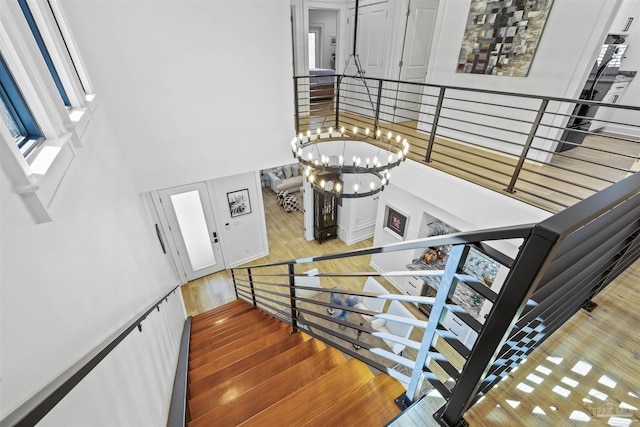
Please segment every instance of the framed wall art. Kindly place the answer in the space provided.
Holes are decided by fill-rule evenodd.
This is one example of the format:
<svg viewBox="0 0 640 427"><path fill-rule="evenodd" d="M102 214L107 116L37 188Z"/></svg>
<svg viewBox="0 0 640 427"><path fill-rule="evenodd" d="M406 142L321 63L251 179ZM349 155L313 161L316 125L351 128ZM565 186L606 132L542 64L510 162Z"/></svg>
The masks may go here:
<svg viewBox="0 0 640 427"><path fill-rule="evenodd" d="M385 211L385 215L384 224L383 228L388 232L400 239L403 240L406 234L409 216L405 214L397 209L390 206L386 204Z"/></svg>
<svg viewBox="0 0 640 427"><path fill-rule="evenodd" d="M236 191L227 193L229 207L231 218L251 213L251 208L248 189L244 189Z"/></svg>

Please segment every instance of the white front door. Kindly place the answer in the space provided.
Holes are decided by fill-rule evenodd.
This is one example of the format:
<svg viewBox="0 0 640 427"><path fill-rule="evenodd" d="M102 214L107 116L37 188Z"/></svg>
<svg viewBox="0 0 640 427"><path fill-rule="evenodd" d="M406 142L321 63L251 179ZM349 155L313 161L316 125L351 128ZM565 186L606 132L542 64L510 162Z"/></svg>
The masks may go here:
<svg viewBox="0 0 640 427"><path fill-rule="evenodd" d="M217 272L225 268L208 190L206 184L202 182L158 191L158 198L165 214L169 229L179 260L178 268L182 270L183 276L189 281Z"/></svg>

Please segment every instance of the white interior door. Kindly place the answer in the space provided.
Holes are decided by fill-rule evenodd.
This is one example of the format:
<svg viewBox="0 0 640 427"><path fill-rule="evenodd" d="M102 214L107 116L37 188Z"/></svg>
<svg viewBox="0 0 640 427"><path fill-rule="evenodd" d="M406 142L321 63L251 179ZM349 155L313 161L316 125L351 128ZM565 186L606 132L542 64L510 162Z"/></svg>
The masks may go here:
<svg viewBox="0 0 640 427"><path fill-rule="evenodd" d="M158 191L159 200L166 217L169 228L169 233L172 237L176 250L184 276L189 281L217 272L225 268L207 186L202 182Z"/></svg>
<svg viewBox="0 0 640 427"><path fill-rule="evenodd" d="M354 30L357 30L356 47L356 52L364 73L364 78L384 78L387 52L388 22L388 2L383 2L370 5L360 6L358 12L358 25L355 29L355 8L349 9L348 26L348 42L347 49L350 56L353 52L353 46ZM344 106L347 110L366 115L371 115L377 98L377 82L367 82L371 98L361 83L349 84L347 79L346 89L349 93L349 102ZM349 65L345 71L346 75L355 75L357 70L354 62L354 58L350 58Z"/></svg>
<svg viewBox="0 0 640 427"><path fill-rule="evenodd" d="M438 0L411 0L410 11L407 21L407 26L404 44L404 49L400 74L397 79L403 81L421 83L425 81L437 14ZM398 92L394 95L398 116L395 121L417 120L418 116L421 97L421 91L418 86L410 85L400 85Z"/></svg>

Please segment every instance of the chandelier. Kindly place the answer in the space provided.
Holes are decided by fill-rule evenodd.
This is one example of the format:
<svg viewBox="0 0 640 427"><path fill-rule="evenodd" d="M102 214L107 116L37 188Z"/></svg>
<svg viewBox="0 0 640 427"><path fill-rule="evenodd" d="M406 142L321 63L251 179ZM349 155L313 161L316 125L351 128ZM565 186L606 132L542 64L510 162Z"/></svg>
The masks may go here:
<svg viewBox="0 0 640 427"><path fill-rule="evenodd" d="M389 132L385 134L379 128L373 132L368 128L362 129L354 127L348 131L344 126L337 130L331 127L324 129L318 128L315 133L307 131L306 135L301 133L292 139L291 148L294 156L304 167L304 178L317 190L330 193L342 198L354 198L371 196L383 190L389 183L391 175L390 170L404 161L409 150L409 142L400 135Z"/></svg>

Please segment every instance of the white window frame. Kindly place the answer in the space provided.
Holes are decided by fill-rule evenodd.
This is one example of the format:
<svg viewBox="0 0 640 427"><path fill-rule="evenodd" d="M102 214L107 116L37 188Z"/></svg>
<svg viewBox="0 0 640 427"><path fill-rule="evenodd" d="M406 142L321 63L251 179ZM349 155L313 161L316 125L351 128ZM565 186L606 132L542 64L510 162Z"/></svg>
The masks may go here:
<svg viewBox="0 0 640 427"><path fill-rule="evenodd" d="M82 147L83 136L96 105L95 95L90 100L83 96L81 108L68 111L61 98L27 22L17 1L0 1L0 49L6 64L9 69L45 139L43 143L25 158L18 148L5 123L0 121L0 157L5 171L14 191L21 196L33 218L38 223L53 221L54 200L76 157L77 150ZM69 115L75 112L81 111L80 119L73 121ZM58 50L59 46L51 49L59 58L64 57ZM81 89L77 75L73 72L77 82L76 87ZM53 18L50 9L49 16Z"/></svg>

